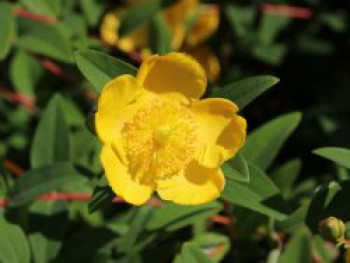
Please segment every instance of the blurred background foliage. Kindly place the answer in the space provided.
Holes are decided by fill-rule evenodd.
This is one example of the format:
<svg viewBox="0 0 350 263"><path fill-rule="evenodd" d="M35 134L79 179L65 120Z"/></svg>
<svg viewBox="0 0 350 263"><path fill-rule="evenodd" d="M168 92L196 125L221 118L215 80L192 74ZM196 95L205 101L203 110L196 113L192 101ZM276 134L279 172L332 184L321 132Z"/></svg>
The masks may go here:
<svg viewBox="0 0 350 263"><path fill-rule="evenodd" d="M83 0L0 0L0 158L1 162L0 193L0 262L7 262L218 262L342 262L344 249L336 249L335 245L320 238L318 223L328 216L336 216L345 222L350 221L349 190L350 151L342 148L317 148L329 146L349 148L349 115L350 55L349 2L340 0L328 1L306 0L284 1L203 1L193 8L194 12L189 15L180 12L176 19L168 14L169 10L184 0L128 0L123 1ZM164 54L171 51L186 52L198 59L207 71L210 82L207 96L224 97L236 101L248 121L249 135L246 145L236 157L223 166L227 182L220 200L202 206L183 207L153 199L147 206L131 207L115 197L105 182L99 162L100 143L94 135L91 121L99 91L108 80L122 73L133 74L143 59L152 53ZM143 27L147 27L146 36L132 36Z"/></svg>

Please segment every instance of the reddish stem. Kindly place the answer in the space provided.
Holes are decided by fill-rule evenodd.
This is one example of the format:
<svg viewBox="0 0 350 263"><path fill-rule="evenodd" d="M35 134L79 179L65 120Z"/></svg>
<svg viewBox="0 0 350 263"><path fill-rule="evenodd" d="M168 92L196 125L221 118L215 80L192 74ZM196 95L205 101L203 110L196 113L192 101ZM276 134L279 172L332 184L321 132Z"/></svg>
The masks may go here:
<svg viewBox="0 0 350 263"><path fill-rule="evenodd" d="M310 9L302 7L296 7L285 5L278 5L265 3L260 6L261 11L264 13L277 15L294 18L305 19L309 19L313 16L313 12Z"/></svg>
<svg viewBox="0 0 350 263"><path fill-rule="evenodd" d="M56 23L57 21L57 20L53 18L49 18L45 16L33 13L28 11L21 8L16 8L14 11L15 14L22 17L33 20L44 23Z"/></svg>
<svg viewBox="0 0 350 263"><path fill-rule="evenodd" d="M72 82L73 81L71 77L65 73L61 67L49 59L45 58L38 59L42 66L49 72L59 78L63 79L68 82Z"/></svg>
<svg viewBox="0 0 350 263"><path fill-rule="evenodd" d="M32 97L31 96L20 93L18 93L5 89L0 89L0 97L2 97L14 103L16 103L20 104L26 108L29 112L32 112L34 110L35 104L35 99Z"/></svg>
<svg viewBox="0 0 350 263"><path fill-rule="evenodd" d="M14 174L14 175L18 177L22 175L23 171L23 169L15 163L12 161L7 159L5 160L4 161L4 167Z"/></svg>

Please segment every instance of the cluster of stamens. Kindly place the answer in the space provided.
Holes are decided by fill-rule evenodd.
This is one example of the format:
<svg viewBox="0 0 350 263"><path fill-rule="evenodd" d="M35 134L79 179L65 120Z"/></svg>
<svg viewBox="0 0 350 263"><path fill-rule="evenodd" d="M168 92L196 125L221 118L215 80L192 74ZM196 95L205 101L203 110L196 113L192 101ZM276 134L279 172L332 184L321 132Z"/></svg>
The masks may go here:
<svg viewBox="0 0 350 263"><path fill-rule="evenodd" d="M189 109L182 104L158 99L153 101L151 105L144 106L137 111L131 120L125 124L122 130L123 146L125 150L129 165L130 174L137 180L147 182L167 178L183 170L194 157L198 148L198 127L195 118Z"/></svg>

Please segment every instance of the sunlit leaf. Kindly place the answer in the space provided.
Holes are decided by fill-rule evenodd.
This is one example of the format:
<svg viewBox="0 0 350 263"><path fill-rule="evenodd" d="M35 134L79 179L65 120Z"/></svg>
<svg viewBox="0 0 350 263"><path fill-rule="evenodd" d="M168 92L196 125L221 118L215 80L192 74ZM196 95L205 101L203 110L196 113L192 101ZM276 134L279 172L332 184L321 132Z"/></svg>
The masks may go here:
<svg viewBox="0 0 350 263"><path fill-rule="evenodd" d="M63 107L62 102L63 98L59 95L55 95L50 101L41 118L35 133L31 150L31 164L33 168L39 167L52 164L57 161L69 161L70 157L70 144L69 129L63 114Z"/></svg>
<svg viewBox="0 0 350 263"><path fill-rule="evenodd" d="M86 50L84 51L79 51L75 52L76 62L79 69L82 73L90 82L94 87L95 91L99 93L106 83L119 75L126 74L136 75L137 69L131 65L123 61L110 56L104 53L92 50Z"/></svg>
<svg viewBox="0 0 350 263"><path fill-rule="evenodd" d="M271 164L286 140L298 126L301 120L301 114L297 112L283 115L267 123L253 131L248 137L242 150L241 149L242 153L246 159L248 161L258 165L264 170L268 168Z"/></svg>

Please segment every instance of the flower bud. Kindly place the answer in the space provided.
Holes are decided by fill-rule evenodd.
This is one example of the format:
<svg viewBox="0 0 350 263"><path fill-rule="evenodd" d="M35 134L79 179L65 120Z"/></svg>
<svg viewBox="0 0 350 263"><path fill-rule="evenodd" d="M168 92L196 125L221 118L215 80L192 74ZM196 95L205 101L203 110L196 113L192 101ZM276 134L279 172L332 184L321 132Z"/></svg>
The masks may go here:
<svg viewBox="0 0 350 263"><path fill-rule="evenodd" d="M342 220L339 219L335 217L329 217L319 222L319 232L322 238L328 241L335 242L340 238L344 237L345 231L345 226Z"/></svg>

